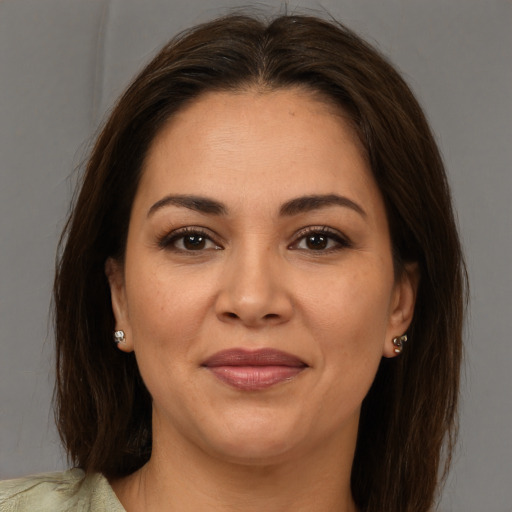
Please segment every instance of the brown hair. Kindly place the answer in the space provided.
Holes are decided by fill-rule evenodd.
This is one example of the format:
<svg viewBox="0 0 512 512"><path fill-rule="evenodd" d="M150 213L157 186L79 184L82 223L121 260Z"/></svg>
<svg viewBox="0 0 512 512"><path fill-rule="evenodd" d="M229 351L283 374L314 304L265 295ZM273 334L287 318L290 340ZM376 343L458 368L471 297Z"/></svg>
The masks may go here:
<svg viewBox="0 0 512 512"><path fill-rule="evenodd" d="M382 361L373 385L363 403L352 475L352 493L361 511L423 512L431 508L442 476L450 461L455 435L466 275L443 164L422 110L402 78L377 51L341 25L306 16L282 16L268 22L252 16L230 15L184 32L167 44L134 81L116 105L96 143L62 239L54 290L57 361L56 413L60 433L72 463L89 471L99 471L110 477L126 475L142 466L151 454L151 399L141 379L133 354L119 353L112 341L114 323L107 280L103 271L108 257L123 258L130 213L144 157L158 130L176 111L206 91L235 91L252 86L276 89L299 86L314 91L338 105L351 117L365 150L386 205L397 272L408 261L417 261L421 276L414 318L408 332L410 340L402 357Z"/></svg>

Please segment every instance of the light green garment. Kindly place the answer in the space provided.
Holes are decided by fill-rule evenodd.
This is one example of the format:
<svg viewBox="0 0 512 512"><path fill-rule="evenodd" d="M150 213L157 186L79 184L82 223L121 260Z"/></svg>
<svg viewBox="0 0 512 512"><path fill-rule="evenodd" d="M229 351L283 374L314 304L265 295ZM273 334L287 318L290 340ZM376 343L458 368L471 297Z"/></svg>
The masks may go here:
<svg viewBox="0 0 512 512"><path fill-rule="evenodd" d="M48 473L0 482L0 512L125 512L125 511L105 477L97 472L86 476L81 469L73 469L68 471L57 473Z"/></svg>

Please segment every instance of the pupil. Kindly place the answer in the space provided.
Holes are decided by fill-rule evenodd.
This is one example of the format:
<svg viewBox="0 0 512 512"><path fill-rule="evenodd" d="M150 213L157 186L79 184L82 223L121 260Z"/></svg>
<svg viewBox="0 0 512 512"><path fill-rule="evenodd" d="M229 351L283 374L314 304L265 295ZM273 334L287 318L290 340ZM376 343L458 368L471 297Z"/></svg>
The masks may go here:
<svg viewBox="0 0 512 512"><path fill-rule="evenodd" d="M184 246L188 249L192 250L196 250L204 248L205 244L205 239L203 236L199 235L189 235L184 238Z"/></svg>
<svg viewBox="0 0 512 512"><path fill-rule="evenodd" d="M327 245L327 237L323 235L315 234L314 235L310 235L307 239L307 244L309 248L315 250L324 249Z"/></svg>

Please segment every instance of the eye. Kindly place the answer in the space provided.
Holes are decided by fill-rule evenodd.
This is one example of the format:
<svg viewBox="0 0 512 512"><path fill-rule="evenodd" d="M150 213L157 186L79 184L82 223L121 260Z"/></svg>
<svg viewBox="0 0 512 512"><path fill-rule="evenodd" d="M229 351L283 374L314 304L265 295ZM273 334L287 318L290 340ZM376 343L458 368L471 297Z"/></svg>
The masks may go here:
<svg viewBox="0 0 512 512"><path fill-rule="evenodd" d="M339 232L326 227L319 228L311 227L313 228L308 228L298 233L296 240L289 248L301 250L323 252L328 252L343 248L350 247L351 245L350 241Z"/></svg>
<svg viewBox="0 0 512 512"><path fill-rule="evenodd" d="M200 229L192 228L182 228L166 235L160 240L158 244L161 248L185 252L211 250L218 250L222 249L207 233Z"/></svg>

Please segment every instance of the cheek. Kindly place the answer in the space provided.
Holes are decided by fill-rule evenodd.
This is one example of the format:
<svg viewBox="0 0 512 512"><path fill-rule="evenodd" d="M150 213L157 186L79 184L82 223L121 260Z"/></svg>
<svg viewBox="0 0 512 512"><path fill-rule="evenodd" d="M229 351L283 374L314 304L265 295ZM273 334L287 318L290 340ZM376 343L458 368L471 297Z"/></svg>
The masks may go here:
<svg viewBox="0 0 512 512"><path fill-rule="evenodd" d="M136 352L150 348L156 350L176 353L185 351L196 336L211 302L212 291L207 280L184 275L163 266L147 265L138 271L132 271L131 275L136 276L132 281L127 283L128 310ZM152 268L152 272L144 272L144 268Z"/></svg>
<svg viewBox="0 0 512 512"><path fill-rule="evenodd" d="M393 284L388 272L384 272L379 266L367 270L363 269L355 269L339 272L337 276L331 274L326 280L315 280L303 296L303 303L307 303L308 317L310 321L316 323L318 329L338 335L342 338L348 337L352 338L360 333L369 332L384 335L387 325Z"/></svg>
<svg viewBox="0 0 512 512"><path fill-rule="evenodd" d="M327 283L318 283L310 292L305 300L307 304L304 308L308 329L314 335L316 342L322 353L326 371L334 378L353 378L355 382L362 378L371 381L382 357L388 323L392 283L387 272L380 271L380 266L367 270L356 270L343 274Z"/></svg>
<svg viewBox="0 0 512 512"><path fill-rule="evenodd" d="M150 273L142 271L131 273L137 277L127 284L130 325L133 338L134 350L140 372L148 390L156 404L168 403L170 409L180 410L179 397L174 390L182 387L187 380L187 369L193 360L193 349L206 307L204 293L206 289L195 286L186 286L182 279L171 278L168 270L159 269Z"/></svg>

